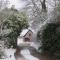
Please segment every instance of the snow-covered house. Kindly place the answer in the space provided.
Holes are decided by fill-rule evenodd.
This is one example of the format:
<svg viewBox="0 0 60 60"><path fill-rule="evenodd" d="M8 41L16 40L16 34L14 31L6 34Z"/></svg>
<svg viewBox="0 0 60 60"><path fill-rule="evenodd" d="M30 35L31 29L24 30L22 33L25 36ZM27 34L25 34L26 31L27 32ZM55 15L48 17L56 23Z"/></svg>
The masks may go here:
<svg viewBox="0 0 60 60"><path fill-rule="evenodd" d="M27 46L25 45L29 45L29 43L33 41L33 34L32 30L28 29L23 29L25 30L21 30L23 31L21 32L19 37L17 39L17 45L21 46L22 45Z"/></svg>

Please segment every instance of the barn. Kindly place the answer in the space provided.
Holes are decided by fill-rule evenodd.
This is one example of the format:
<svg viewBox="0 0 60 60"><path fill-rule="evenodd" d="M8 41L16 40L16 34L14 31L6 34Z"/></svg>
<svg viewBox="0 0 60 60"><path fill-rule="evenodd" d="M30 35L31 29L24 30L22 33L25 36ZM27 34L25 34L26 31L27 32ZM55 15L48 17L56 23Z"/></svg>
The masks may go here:
<svg viewBox="0 0 60 60"><path fill-rule="evenodd" d="M23 29L21 33L20 32L20 36L18 36L17 41L17 45L20 46L24 46L22 45L26 46L30 44L29 43L33 41L33 31L29 29Z"/></svg>

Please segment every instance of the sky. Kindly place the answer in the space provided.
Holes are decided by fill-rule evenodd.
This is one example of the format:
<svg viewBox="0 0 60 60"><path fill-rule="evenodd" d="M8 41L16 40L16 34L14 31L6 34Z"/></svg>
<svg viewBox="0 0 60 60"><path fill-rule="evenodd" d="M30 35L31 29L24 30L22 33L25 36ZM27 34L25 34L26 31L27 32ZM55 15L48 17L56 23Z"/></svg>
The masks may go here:
<svg viewBox="0 0 60 60"><path fill-rule="evenodd" d="M9 0L10 2L9 7L12 7L10 6L15 5L15 8L18 9L19 9L25 6L25 2L23 2L20 0Z"/></svg>
<svg viewBox="0 0 60 60"><path fill-rule="evenodd" d="M11 5L15 5L15 8L18 9L19 9L25 6L25 2L22 2L22 0L9 0L10 2L9 7L11 7ZM51 9L51 4L50 6L48 2L47 6L48 4ZM51 3L51 1L54 2L52 0L50 0ZM47 1L49 2L49 0Z"/></svg>

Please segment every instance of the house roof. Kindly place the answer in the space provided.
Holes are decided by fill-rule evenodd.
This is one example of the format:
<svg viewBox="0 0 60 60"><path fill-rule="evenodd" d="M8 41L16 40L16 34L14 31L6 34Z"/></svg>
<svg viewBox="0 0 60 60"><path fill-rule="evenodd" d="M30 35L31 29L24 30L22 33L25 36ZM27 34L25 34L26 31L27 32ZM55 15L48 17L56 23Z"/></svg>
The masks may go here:
<svg viewBox="0 0 60 60"><path fill-rule="evenodd" d="M29 29L25 29L21 31L23 32L20 33L20 36L25 36L28 32L29 31L33 32Z"/></svg>

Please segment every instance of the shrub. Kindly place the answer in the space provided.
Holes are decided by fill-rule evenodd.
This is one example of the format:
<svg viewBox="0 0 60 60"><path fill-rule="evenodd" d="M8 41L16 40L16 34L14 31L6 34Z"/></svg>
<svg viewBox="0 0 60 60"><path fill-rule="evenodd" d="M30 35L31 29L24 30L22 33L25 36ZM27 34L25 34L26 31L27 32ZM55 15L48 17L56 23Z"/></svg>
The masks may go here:
<svg viewBox="0 0 60 60"><path fill-rule="evenodd" d="M57 31L60 31L59 28L59 24L52 23L48 23L46 27L42 32L41 37L42 35L41 40L42 38L41 42L42 40L42 46L41 47L44 53L46 51L51 54L60 53L60 32ZM40 33L41 33L41 32L40 31Z"/></svg>

